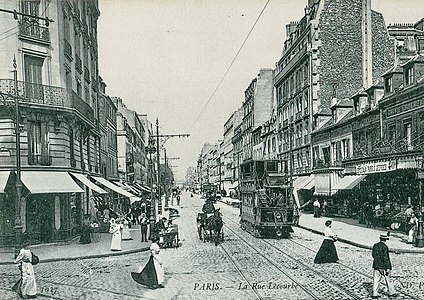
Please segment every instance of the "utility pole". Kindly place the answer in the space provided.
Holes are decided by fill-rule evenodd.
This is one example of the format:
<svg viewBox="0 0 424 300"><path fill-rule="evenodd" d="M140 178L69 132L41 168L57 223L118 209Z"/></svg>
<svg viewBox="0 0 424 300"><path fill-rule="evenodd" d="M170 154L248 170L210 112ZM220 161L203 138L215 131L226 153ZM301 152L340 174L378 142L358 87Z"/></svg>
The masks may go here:
<svg viewBox="0 0 424 300"><path fill-rule="evenodd" d="M162 213L161 191L160 184L161 184L160 179L160 148L159 139L162 138L166 138L165 143L169 138L173 137L177 137L180 138L184 137L188 137L191 135L187 134L159 134L159 122L157 117L156 120L156 136L153 137L156 137L157 149L156 148L157 154L157 168L158 176L157 180L158 196L158 214ZM169 204L166 201L165 205Z"/></svg>
<svg viewBox="0 0 424 300"><path fill-rule="evenodd" d="M14 227L15 235L15 258L18 254L22 240L22 230L23 228L21 218L21 190L22 186L21 177L20 139L20 116L19 107L18 90L17 69L16 58L14 57L13 63L14 71L13 69L14 77L14 87L15 109L15 124L16 160L16 170L17 174L16 185L16 191L15 214L15 223Z"/></svg>
<svg viewBox="0 0 424 300"><path fill-rule="evenodd" d="M158 213L160 213L162 212L161 193L161 189L160 184L161 186L160 177L160 157L159 138L159 122L157 117L156 120L156 140L157 144L156 148L157 154L157 179L158 199Z"/></svg>
<svg viewBox="0 0 424 300"><path fill-rule="evenodd" d="M221 173L221 162L219 158L219 191L217 192L221 193L221 191L223 188L221 189L222 180Z"/></svg>

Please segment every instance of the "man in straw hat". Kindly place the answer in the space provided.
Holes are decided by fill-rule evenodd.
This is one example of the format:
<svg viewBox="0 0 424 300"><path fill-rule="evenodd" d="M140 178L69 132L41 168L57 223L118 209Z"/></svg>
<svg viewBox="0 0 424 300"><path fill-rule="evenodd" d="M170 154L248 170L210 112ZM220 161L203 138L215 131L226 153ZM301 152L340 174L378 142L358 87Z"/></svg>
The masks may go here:
<svg viewBox="0 0 424 300"><path fill-rule="evenodd" d="M373 245L372 253L373 259L373 267L374 271L373 282L373 294L372 298L375 299L381 297L378 293L379 285L383 277L388 289L389 297L393 297L397 296L394 286L391 280L391 273L392 267L389 255L389 251L388 246L384 243L390 238L385 234L380 234L380 242Z"/></svg>

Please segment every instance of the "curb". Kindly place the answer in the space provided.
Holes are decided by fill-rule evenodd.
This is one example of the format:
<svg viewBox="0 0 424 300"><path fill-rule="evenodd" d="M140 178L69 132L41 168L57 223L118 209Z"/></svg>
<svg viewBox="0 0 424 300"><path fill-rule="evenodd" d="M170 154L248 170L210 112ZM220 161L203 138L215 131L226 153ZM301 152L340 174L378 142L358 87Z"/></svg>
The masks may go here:
<svg viewBox="0 0 424 300"><path fill-rule="evenodd" d="M411 249L401 249L389 248L389 252L397 254L405 253L424 254L424 248L421 252L421 250ZM342 238L338 238L338 241L355 246L361 248L365 249L372 250L372 247L370 246L358 243ZM323 236L323 232L313 229L300 225L296 226L300 228Z"/></svg>
<svg viewBox="0 0 424 300"><path fill-rule="evenodd" d="M137 248L138 249L127 250L115 252L101 254L89 255L75 257L57 258L40 259L40 263L56 262L61 261L68 261L84 259L88 259L99 258L104 257L117 256L142 252L150 250L150 245L149 247ZM14 265L13 261L9 261L7 262L0 262L0 265Z"/></svg>

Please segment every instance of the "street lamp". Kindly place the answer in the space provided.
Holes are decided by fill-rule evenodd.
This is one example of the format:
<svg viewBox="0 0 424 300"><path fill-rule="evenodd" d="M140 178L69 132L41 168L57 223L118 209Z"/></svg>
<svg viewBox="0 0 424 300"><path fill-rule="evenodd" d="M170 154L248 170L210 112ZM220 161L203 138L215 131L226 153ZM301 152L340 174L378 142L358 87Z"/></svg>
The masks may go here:
<svg viewBox="0 0 424 300"><path fill-rule="evenodd" d="M417 178L419 181L419 210L418 219L419 217L418 224L418 234L417 234L415 246L420 248L424 247L423 223L422 202L422 180L424 179L423 164L422 166L423 161L423 157L419 157L418 159L417 157L417 168L418 166Z"/></svg>
<svg viewBox="0 0 424 300"><path fill-rule="evenodd" d="M145 147L146 152L149 154L150 178L151 199L150 228L150 239L152 239L152 234L154 227L156 219L156 212L154 195L153 186L153 167L152 154L156 152L156 149L154 145L154 141L152 137L150 137L149 140L147 147Z"/></svg>
<svg viewBox="0 0 424 300"><path fill-rule="evenodd" d="M15 188L16 186L15 218L14 230L15 234L15 246L14 253L16 258L19 252L22 240L22 230L23 228L21 218L21 190L22 186L21 177L21 172L20 149L20 126L19 122L20 118L19 106L18 97L18 90L17 69L16 58L14 57L13 63L14 71L13 69L14 77L14 93L15 115L15 135L16 157L16 170L17 176Z"/></svg>

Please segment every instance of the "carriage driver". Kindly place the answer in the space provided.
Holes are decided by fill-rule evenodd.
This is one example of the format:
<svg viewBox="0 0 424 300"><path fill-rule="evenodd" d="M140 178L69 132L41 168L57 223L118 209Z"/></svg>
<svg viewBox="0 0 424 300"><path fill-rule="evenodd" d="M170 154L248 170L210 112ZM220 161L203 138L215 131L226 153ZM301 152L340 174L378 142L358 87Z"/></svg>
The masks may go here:
<svg viewBox="0 0 424 300"><path fill-rule="evenodd" d="M215 208L212 202L212 201L207 199L204 204L202 208L202 212L206 213L207 214L213 214L215 210Z"/></svg>

